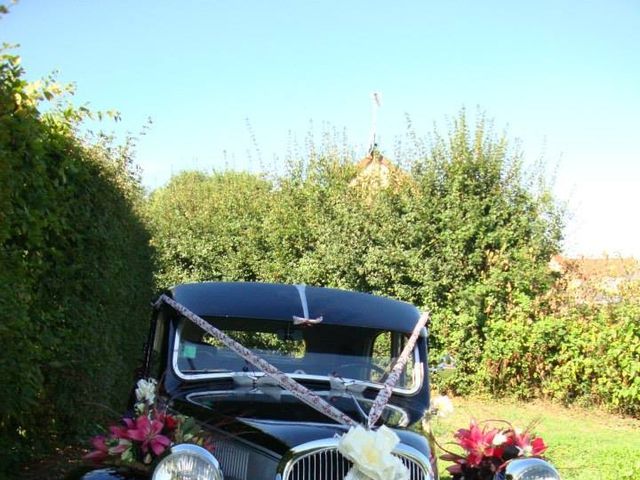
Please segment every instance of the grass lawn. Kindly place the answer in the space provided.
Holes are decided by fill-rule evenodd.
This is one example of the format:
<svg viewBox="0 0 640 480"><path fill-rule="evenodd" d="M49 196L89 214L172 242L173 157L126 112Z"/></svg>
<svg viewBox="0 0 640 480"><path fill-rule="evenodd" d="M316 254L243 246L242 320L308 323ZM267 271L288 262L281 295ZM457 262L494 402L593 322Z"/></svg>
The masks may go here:
<svg viewBox="0 0 640 480"><path fill-rule="evenodd" d="M552 461L561 474L563 480L640 480L640 421L599 412L575 408L565 408L545 402L521 403L513 401L500 401L471 398L454 398L454 415L443 419L437 419L433 428L439 442L443 444L452 440L451 432L468 425L469 420L503 419L509 421L518 427L525 428L531 421L540 420L535 430L549 447L546 453L547 458ZM449 479L444 468L451 463L441 462L440 471L442 480Z"/></svg>

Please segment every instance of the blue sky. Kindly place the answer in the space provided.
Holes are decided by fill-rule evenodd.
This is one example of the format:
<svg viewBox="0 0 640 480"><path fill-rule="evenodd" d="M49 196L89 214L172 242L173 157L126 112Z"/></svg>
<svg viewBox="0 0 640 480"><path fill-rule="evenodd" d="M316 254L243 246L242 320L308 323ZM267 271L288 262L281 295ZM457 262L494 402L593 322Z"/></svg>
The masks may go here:
<svg viewBox="0 0 640 480"><path fill-rule="evenodd" d="M78 103L89 101L95 109L119 109L123 116L119 129L138 132L148 116L155 122L148 134L140 139L137 156L146 186L153 189L182 169L236 168L257 171L262 163L276 166L286 154L291 135L303 143L311 128L318 136L325 124L345 131L357 154L364 154L370 127L371 91L383 95L378 118L379 145L392 159L396 141L404 132L408 113L418 133L429 134L435 121L444 132L447 120L465 107L472 113L480 107L509 138L520 139L527 159L533 164L542 157L550 175L554 175L556 196L569 202L571 217L566 233L565 252L575 255L619 254L640 256L640 134L640 4L635 0L586 1L544 0L533 2L483 1L257 1L119 1L21 0L0 23L0 40L18 44L29 79L37 79L57 68L60 80L76 82ZM260 150L257 154L252 135Z"/></svg>

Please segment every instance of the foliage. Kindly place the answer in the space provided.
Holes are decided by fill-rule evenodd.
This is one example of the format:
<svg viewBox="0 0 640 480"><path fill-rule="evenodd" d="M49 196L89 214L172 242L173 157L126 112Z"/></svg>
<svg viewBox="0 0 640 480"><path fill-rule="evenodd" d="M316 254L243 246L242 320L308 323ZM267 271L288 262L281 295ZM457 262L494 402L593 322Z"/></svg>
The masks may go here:
<svg viewBox="0 0 640 480"><path fill-rule="evenodd" d="M19 57L3 52L0 58L0 266L0 342L3 346L0 369L3 386L0 395L0 470L28 455L37 454L86 431L97 402L120 409L129 384L128 371L139 353L145 321L145 308L151 293L151 260L147 234L139 214L142 192L132 166L130 145L114 146L108 137L100 136L90 142L81 139L78 130L80 123L90 112L85 108L76 109L64 98L72 89L56 84L53 78L33 85L24 81Z"/></svg>
<svg viewBox="0 0 640 480"><path fill-rule="evenodd" d="M521 398L540 396L557 399L565 403L578 402L591 405L599 405L624 414L640 417L640 339L640 283L632 281L621 284L616 301L597 303L583 303L562 291L556 291L551 295L559 305L550 312L530 311L531 305L513 311L508 318L493 320L489 326L480 375L494 392L509 392Z"/></svg>
<svg viewBox="0 0 640 480"><path fill-rule="evenodd" d="M188 281L199 281L211 279L226 280L256 280L259 275L259 262L265 249L260 234L262 220L269 206L270 184L263 179L244 173L213 174L209 176L199 173L190 172L176 176L164 187L154 192L147 205L147 213L154 247L158 250L158 266L157 277L160 285L167 286Z"/></svg>
<svg viewBox="0 0 640 480"><path fill-rule="evenodd" d="M333 286L391 296L430 308L433 314L432 343L436 356L448 351L457 358L458 370L445 386L463 393L485 387L479 374L490 319L501 319L524 304L533 304L553 285L555 275L546 268L551 255L557 252L561 236L562 214L550 195L541 175L529 175L523 171L521 153L510 148L505 138L495 136L483 117L471 130L465 113L460 113L447 137L436 135L429 146L398 160L406 169L391 168L381 177L365 177L354 165L353 159L328 151L320 153L313 147L307 157L292 160L284 173L262 176L232 172L184 173L153 193L149 206L150 221L161 264L157 279L161 287L184 281L213 280L259 280Z"/></svg>

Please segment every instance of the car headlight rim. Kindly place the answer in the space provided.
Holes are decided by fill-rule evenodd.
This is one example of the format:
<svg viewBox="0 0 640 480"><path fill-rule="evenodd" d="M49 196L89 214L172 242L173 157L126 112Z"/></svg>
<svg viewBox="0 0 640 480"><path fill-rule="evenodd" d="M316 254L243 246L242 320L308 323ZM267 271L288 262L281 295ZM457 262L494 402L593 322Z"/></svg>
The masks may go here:
<svg viewBox="0 0 640 480"><path fill-rule="evenodd" d="M218 461L213 454L201 446L193 444L179 444L171 447L169 454L160 461L154 470L151 480L172 480L183 477L174 475L182 473L188 473L192 474L194 468L207 473L197 477L188 477L200 480L223 480L223 475ZM181 465L191 465L183 470L179 470Z"/></svg>
<svg viewBox="0 0 640 480"><path fill-rule="evenodd" d="M560 480L560 475L554 466L546 460L539 458L532 457L530 458L520 458L509 461L506 466L503 477L495 477L507 480Z"/></svg>

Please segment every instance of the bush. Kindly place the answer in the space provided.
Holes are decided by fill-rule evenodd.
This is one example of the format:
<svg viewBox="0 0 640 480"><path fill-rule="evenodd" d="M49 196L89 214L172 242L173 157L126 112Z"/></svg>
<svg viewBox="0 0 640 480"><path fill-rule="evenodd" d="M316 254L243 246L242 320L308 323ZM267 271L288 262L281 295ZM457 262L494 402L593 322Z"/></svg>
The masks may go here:
<svg viewBox="0 0 640 480"><path fill-rule="evenodd" d="M562 308L550 314L541 316L521 315L491 322L483 355L482 370L483 380L494 394L514 394L521 398L542 397L552 398L570 404L575 402L591 406L597 405L619 413L640 416L640 300L638 285L630 284L615 303L597 304L581 304L566 300Z"/></svg>
<svg viewBox="0 0 640 480"><path fill-rule="evenodd" d="M640 286L636 283L622 293L621 299L615 303L585 306L575 306L562 316L558 316L558 321L567 325L567 338L562 342L554 374L544 386L543 393L567 402L580 401L584 403L601 405L617 412L636 416L640 416Z"/></svg>
<svg viewBox="0 0 640 480"><path fill-rule="evenodd" d="M464 393L484 387L479 371L491 318L503 318L521 302L532 303L550 288L555 278L547 267L550 256L558 251L563 217L538 174L530 177L522 172L520 152L510 150L505 139L495 137L481 117L472 133L462 112L447 137L436 136L430 147L397 161L407 169L391 169L381 178L367 178L355 168L353 159L327 151L319 154L313 147L309 155L291 162L286 173L264 177L228 172L182 174L153 194L150 208L154 242L158 249L161 267L158 279L161 287L188 280L257 280L312 284L352 289L390 296L429 308L433 314L432 343L435 356L447 351L458 359L459 370L444 387Z"/></svg>
<svg viewBox="0 0 640 480"><path fill-rule="evenodd" d="M83 112L63 103L54 104L46 115L38 110L44 98L53 98L62 88L48 81L39 89L24 82L18 57L2 53L0 61L0 285L0 342L3 346L0 369L3 386L0 392L0 470L28 456L44 452L82 434L111 408L121 409L131 381L131 367L140 354L152 284L152 267L148 236L139 213L143 193L133 170L128 146L114 147L106 137L100 137L90 144L79 139L76 128Z"/></svg>

